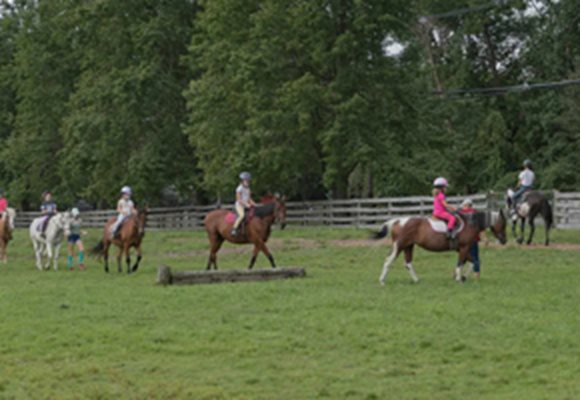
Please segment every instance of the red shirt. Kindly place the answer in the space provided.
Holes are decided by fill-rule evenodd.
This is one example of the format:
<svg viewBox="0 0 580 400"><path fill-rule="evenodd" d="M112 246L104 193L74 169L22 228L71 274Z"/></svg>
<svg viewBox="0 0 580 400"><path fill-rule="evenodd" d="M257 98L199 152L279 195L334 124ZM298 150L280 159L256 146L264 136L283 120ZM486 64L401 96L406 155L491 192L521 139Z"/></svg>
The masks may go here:
<svg viewBox="0 0 580 400"><path fill-rule="evenodd" d="M471 207L467 208L462 208L460 211L460 213L465 214L473 214L478 211ZM480 241L480 237L479 232L476 238L476 242L478 242Z"/></svg>
<svg viewBox="0 0 580 400"><path fill-rule="evenodd" d="M8 201L4 198L0 198L0 213L2 213L6 211L8 207Z"/></svg>

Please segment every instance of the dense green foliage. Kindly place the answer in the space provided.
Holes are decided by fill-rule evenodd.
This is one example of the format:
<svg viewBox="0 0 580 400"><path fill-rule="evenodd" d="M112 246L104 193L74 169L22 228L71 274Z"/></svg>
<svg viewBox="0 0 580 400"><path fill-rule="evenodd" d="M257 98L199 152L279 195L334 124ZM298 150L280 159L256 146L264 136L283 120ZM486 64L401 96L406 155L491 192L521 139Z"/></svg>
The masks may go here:
<svg viewBox="0 0 580 400"><path fill-rule="evenodd" d="M240 170L254 171L256 192L281 191L298 198L398 195L426 193L435 175L448 175L454 192L468 193L512 186L523 158L533 159L541 187L572 191L580 186L579 157L578 90L572 87L550 90L530 90L495 96L437 96L432 93L464 88L493 87L579 78L580 9L576 1L514 0L465 14L426 19L419 16L482 4L472 0L297 0L188 0L0 1L0 184L8 189L11 200L23 207L36 207L42 190L54 189L58 200L70 204L81 197L102 207L112 202L120 185L134 185L138 197L158 205L167 187L199 202L231 197Z"/></svg>
<svg viewBox="0 0 580 400"><path fill-rule="evenodd" d="M298 280L163 288L154 286L156 267L164 262L179 270L203 268L207 255L207 241L203 233L148 232L144 244L145 254L141 270L133 276L113 273L106 276L97 262L90 259L88 271L36 272L25 230L18 231L9 251L9 265L0 265L0 398L5 399L302 399L576 399L580 390L577 305L580 291L577 281L577 250L509 247L482 247L482 281L469 280L460 286L451 279L455 255L417 252L415 266L422 281L413 286L401 260L396 261L385 288L379 287L378 278L387 247L369 245L363 239L365 231L291 229L274 233L271 245L279 264L307 266L307 278ZM223 269L245 266L251 255L251 248L226 245L219 257ZM555 240L562 244L566 233L578 240L578 232L556 232ZM100 233L94 229L85 239L88 245L96 241ZM267 268L267 260L260 255L257 267Z"/></svg>

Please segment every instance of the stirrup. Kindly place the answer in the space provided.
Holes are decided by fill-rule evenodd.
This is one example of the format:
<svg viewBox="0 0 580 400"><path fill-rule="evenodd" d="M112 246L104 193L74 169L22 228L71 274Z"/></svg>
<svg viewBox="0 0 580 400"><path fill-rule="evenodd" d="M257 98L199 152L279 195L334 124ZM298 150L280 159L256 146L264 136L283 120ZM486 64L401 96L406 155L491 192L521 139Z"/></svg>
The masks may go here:
<svg viewBox="0 0 580 400"><path fill-rule="evenodd" d="M231 230L230 234L233 236L237 236L238 233L236 228L235 228Z"/></svg>

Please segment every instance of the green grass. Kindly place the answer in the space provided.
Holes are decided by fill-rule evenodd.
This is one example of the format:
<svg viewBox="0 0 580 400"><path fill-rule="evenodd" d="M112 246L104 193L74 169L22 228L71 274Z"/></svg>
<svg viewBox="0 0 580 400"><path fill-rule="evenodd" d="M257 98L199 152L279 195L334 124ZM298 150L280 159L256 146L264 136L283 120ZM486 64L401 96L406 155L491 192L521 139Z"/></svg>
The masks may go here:
<svg viewBox="0 0 580 400"><path fill-rule="evenodd" d="M383 289L377 281L387 248L344 242L366 238L364 230L293 229L274 233L275 256L280 265L307 267L307 279L253 283L167 287L154 286L156 267L163 262L178 270L204 268L206 260L206 239L202 233L172 232L147 232L143 267L136 275L104 274L101 265L90 259L88 271L64 272L64 256L61 260L61 271L40 272L35 269L31 246L22 230L10 247L10 264L0 267L0 399L85 399L127 398L132 399L497 399L577 399L580 392L579 312L578 250L530 249L515 246L482 248L483 270L481 280L458 285L451 280L455 255L416 252L415 267L422 282L412 285L400 259L396 262ZM248 263L251 249L228 245L219 259L220 268L244 268ZM554 232L554 241L578 242L579 232ZM92 245L99 233L92 230L85 241ZM260 255L257 267L267 267L267 261Z"/></svg>

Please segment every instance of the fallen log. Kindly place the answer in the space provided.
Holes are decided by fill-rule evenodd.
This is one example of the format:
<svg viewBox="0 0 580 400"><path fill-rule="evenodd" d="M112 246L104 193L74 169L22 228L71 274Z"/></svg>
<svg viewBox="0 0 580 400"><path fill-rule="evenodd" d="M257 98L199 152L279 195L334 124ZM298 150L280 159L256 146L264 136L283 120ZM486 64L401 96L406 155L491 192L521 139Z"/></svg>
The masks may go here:
<svg viewBox="0 0 580 400"><path fill-rule="evenodd" d="M158 267L157 284L164 285L174 284L178 285L183 284L203 284L214 283L237 282L262 281L267 281L279 279L289 279L307 276L304 268L297 267L268 269L242 270L213 270L191 271L184 271L172 272L170 266L162 265Z"/></svg>

